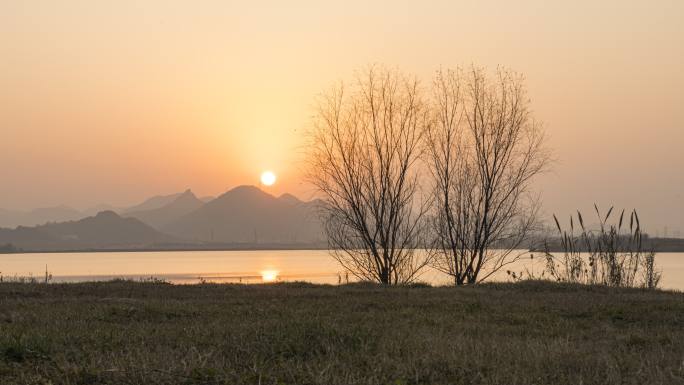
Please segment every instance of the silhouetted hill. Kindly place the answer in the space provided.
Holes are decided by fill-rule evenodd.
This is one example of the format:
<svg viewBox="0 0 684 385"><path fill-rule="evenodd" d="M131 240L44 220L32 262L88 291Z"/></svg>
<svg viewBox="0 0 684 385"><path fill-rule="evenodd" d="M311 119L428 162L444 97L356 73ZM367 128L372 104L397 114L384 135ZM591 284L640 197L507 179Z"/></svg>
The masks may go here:
<svg viewBox="0 0 684 385"><path fill-rule="evenodd" d="M323 239L320 225L316 216L314 203L301 201L290 194L277 198L253 186L239 186L225 193L191 213L163 227L164 232L193 241L218 242L271 243L310 243L319 242Z"/></svg>
<svg viewBox="0 0 684 385"><path fill-rule="evenodd" d="M9 228L13 228L21 224L23 217L26 213L13 210L9 210L0 208L0 228L2 227Z"/></svg>
<svg viewBox="0 0 684 385"><path fill-rule="evenodd" d="M58 206L42 208L35 209L30 212L31 216L35 218L43 223L50 222L55 222L69 220L73 220L81 218L82 214L81 212L73 208L63 205Z"/></svg>
<svg viewBox="0 0 684 385"><path fill-rule="evenodd" d="M121 211L121 214L127 214L129 213L143 211L156 209L164 206L172 202L179 197L183 193L175 193L175 194L155 196L147 199L143 202L139 204L126 208Z"/></svg>
<svg viewBox="0 0 684 385"><path fill-rule="evenodd" d="M30 211L20 211L0 209L0 227L6 227L13 228L19 226L32 226L44 224L48 222L57 222L80 219L84 216L80 211L64 205L34 209Z"/></svg>
<svg viewBox="0 0 684 385"><path fill-rule="evenodd" d="M136 218L145 223L157 229L159 229L168 224L194 211L205 204L200 200L188 189L171 202L161 207L155 209L130 212L123 215L126 217L131 217Z"/></svg>
<svg viewBox="0 0 684 385"><path fill-rule="evenodd" d="M118 213L131 213L152 210L160 208L172 202L183 194L181 192L176 194L155 196L147 199L143 202L128 208L118 207L105 203L80 211L65 205L33 209L29 211L11 210L0 208L0 227L5 228L14 228L18 226L35 226L44 224L48 222L62 222L76 220L95 215L100 212L105 211L112 211Z"/></svg>
<svg viewBox="0 0 684 385"><path fill-rule="evenodd" d="M291 194L285 193L278 197L278 200L290 204L300 204L303 202Z"/></svg>
<svg viewBox="0 0 684 385"><path fill-rule="evenodd" d="M107 203L103 203L92 207L90 207L82 211L83 217L87 217L96 215L100 212L105 211L112 211L116 213L119 213L126 209L121 207L117 207Z"/></svg>
<svg viewBox="0 0 684 385"><path fill-rule="evenodd" d="M111 211L103 211L94 216L75 221L52 223L34 227L25 227L21 226L15 229L0 229L0 244L10 244L24 250L70 250L93 249L122 248L140 248L164 242L173 242L174 238L161 233L149 226L134 218L123 218Z"/></svg>

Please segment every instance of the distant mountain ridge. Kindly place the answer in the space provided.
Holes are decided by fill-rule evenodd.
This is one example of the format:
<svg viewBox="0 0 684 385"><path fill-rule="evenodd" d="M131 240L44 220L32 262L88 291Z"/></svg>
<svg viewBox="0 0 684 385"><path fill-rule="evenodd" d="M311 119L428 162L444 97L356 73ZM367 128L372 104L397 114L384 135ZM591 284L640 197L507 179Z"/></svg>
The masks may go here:
<svg viewBox="0 0 684 385"><path fill-rule="evenodd" d="M145 200L141 203L137 205L132 206L122 210L121 213L125 214L156 209L164 206L172 202L179 197L183 193L174 193L176 194L154 196Z"/></svg>
<svg viewBox="0 0 684 385"><path fill-rule="evenodd" d="M199 199L189 189L177 196L170 202L158 208L138 211L129 211L123 214L123 216L136 218L145 223L157 229L163 228L166 225L190 213L204 205L205 203Z"/></svg>
<svg viewBox="0 0 684 385"><path fill-rule="evenodd" d="M172 202L184 193L153 196L140 203L130 207L118 207L104 203L82 210L78 210L68 206L62 205L51 207L38 208L30 210L12 210L0 208L0 228L15 228L18 226L36 226L45 224L49 222L62 222L76 220L96 215L98 213L104 211L111 211L122 214L139 212L157 209L162 207ZM205 202L214 198L212 197L203 197L201 200Z"/></svg>
<svg viewBox="0 0 684 385"><path fill-rule="evenodd" d="M80 211L65 205L52 207L38 208L28 211L24 211L0 209L0 228L4 227L31 226L39 224L43 224L49 222L55 222L80 219L84 216Z"/></svg>
<svg viewBox="0 0 684 385"><path fill-rule="evenodd" d="M310 243L321 242L323 235L315 212L316 202L304 202L289 194L285 194L278 198L261 190L254 186L239 186L212 200L196 210L161 228L163 232L192 241L247 243Z"/></svg>
<svg viewBox="0 0 684 385"><path fill-rule="evenodd" d="M198 199L205 203L207 203L216 198L212 196L203 196L205 197L201 197Z"/></svg>
<svg viewBox="0 0 684 385"><path fill-rule="evenodd" d="M88 217L81 220L47 224L33 227L20 226L15 229L0 229L0 244L8 244L24 250L41 251L121 248L132 248L147 247L157 243L172 242L177 239L162 233L134 218L123 218L112 211L103 211L92 217Z"/></svg>
<svg viewBox="0 0 684 385"><path fill-rule="evenodd" d="M32 227L20 226L14 229L0 229L0 245L10 244L14 247L25 250L40 251L110 249L148 249L152 247L163 249L198 247L205 248L237 247L241 248L276 247L320 247L324 242L323 232L316 213L318 201L304 202L289 193L276 197L254 186L238 186L216 198L201 200L189 189L182 193L152 197L133 207L139 210L125 209L120 215L110 209L79 220L46 223ZM74 210L70 215L76 216L78 211Z"/></svg>

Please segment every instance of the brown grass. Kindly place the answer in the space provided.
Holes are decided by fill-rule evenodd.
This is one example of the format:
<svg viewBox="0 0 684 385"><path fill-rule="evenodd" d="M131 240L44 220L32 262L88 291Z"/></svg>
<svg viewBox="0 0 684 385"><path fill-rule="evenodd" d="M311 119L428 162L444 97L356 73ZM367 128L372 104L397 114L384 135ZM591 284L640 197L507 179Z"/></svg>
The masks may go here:
<svg viewBox="0 0 684 385"><path fill-rule="evenodd" d="M385 288L372 285L316 286L307 284L175 286L161 283L122 282L67 284L0 283L0 384L514 384L684 384L684 296L680 293L534 282L454 288L406 287Z"/></svg>

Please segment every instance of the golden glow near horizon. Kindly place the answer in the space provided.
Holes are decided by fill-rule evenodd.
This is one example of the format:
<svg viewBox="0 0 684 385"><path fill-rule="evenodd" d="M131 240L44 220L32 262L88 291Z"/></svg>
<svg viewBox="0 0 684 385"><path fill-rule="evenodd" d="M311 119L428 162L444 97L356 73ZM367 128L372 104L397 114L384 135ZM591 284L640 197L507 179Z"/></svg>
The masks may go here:
<svg viewBox="0 0 684 385"><path fill-rule="evenodd" d="M545 124L556 164L539 182L546 215L591 208L594 201L603 206L634 207L654 226L684 229L684 178L678 178L684 165L681 149L684 137L684 48L684 0L623 0L550 2L533 0L395 2L390 0L329 2L311 0L252 2L244 0L199 2L177 0L117 1L0 1L0 166L0 208L25 209L66 204L82 209L102 203L125 206L159 194L183 191L189 186L200 195L218 195L235 186L252 183L259 171L278 166L278 182L268 190L274 194L289 192L304 198L312 198L311 188L302 182L303 155L317 96L339 81L354 82L354 71L376 62L417 75L427 90L435 70L473 63L493 69L502 65L525 75L535 117ZM633 184L652 187L647 195Z"/></svg>
<svg viewBox="0 0 684 385"><path fill-rule="evenodd" d="M276 181L276 175L271 171L264 171L261 175L260 179L262 184L266 186L272 186Z"/></svg>
<svg viewBox="0 0 684 385"><path fill-rule="evenodd" d="M271 282L275 282L278 279L279 271L275 270L263 270L265 271L261 271L262 281L263 282L267 283Z"/></svg>

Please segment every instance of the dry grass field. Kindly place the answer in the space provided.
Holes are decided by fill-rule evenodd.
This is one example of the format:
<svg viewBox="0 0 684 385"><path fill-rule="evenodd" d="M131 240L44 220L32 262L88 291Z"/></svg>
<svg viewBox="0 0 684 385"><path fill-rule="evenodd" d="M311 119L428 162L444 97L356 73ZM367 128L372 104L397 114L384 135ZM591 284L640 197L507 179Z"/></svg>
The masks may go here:
<svg viewBox="0 0 684 385"><path fill-rule="evenodd" d="M299 283L260 285L201 285L179 286L156 282L117 281L102 283L59 284L0 283L0 384L656 384L684 384L684 293L526 282L460 288L415 286L386 288L368 284L321 286Z"/></svg>

